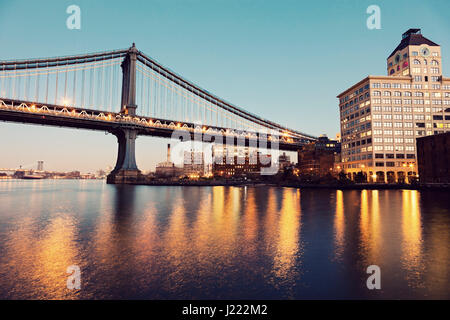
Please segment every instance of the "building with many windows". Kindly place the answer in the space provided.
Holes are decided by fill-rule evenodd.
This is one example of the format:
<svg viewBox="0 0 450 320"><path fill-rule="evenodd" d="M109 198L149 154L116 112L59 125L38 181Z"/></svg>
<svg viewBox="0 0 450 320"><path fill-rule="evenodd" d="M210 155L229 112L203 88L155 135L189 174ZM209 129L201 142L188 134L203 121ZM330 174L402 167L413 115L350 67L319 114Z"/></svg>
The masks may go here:
<svg viewBox="0 0 450 320"><path fill-rule="evenodd" d="M417 165L416 138L450 131L450 79L442 76L442 59L440 46L424 37L419 29L409 29L403 35L400 43L387 59L387 76L368 76L338 95L339 103L342 150L341 156L342 160L341 167L352 179L358 172L362 172L369 182L409 182L417 177Z"/></svg>
<svg viewBox="0 0 450 320"><path fill-rule="evenodd" d="M334 173L336 157L340 152L340 143L336 140L331 140L325 135L321 135L317 141L306 145L297 152L298 162L297 166L300 173L307 174L313 174L321 176Z"/></svg>
<svg viewBox="0 0 450 320"><path fill-rule="evenodd" d="M202 151L197 151L191 150L189 151L184 151L183 172L185 175L190 176L196 176L200 177L204 175L205 171L205 167L204 154Z"/></svg>
<svg viewBox="0 0 450 320"><path fill-rule="evenodd" d="M218 177L243 177L260 176L262 167L270 167L271 161L270 155L261 155L257 149L245 147L228 146L220 145L214 145L212 151L213 160L212 171L213 176Z"/></svg>

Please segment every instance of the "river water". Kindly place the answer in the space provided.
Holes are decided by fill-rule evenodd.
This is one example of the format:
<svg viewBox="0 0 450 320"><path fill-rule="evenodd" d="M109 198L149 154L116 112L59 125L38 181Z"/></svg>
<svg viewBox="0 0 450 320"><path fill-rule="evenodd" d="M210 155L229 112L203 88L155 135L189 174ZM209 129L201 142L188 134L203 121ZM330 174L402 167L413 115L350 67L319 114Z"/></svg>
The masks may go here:
<svg viewBox="0 0 450 320"><path fill-rule="evenodd" d="M299 299L307 298L332 299L450 298L450 201L448 192L401 190L382 190L344 191L264 187L179 187L106 185L104 181L20 180L0 180L0 299ZM370 275L365 271L369 265L379 265L381 290L369 290L365 282ZM74 265L80 268L81 290L67 289L67 268Z"/></svg>

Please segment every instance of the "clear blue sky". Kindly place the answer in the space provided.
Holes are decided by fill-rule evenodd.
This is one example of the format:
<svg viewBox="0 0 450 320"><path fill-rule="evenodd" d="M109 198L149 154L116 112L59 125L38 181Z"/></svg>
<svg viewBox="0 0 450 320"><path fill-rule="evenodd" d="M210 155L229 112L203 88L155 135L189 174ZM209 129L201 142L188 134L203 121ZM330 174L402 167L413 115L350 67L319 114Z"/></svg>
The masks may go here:
<svg viewBox="0 0 450 320"><path fill-rule="evenodd" d="M41 1L0 0L0 60L77 54L129 47L134 41L140 50L213 93L266 118L314 135L325 133L332 137L339 131L338 109L336 95L369 74L384 75L386 58L399 42L403 32L412 27L421 28L424 35L442 46L444 75L450 76L450 19L450 1L399 1L350 0L332 1L281 1L213 0L107 1L101 0ZM76 169L85 172L114 165L117 151L115 137L96 132L4 123L0 124L0 167L14 167L33 164L38 160L44 160L48 170L63 170ZM165 140L140 136L137 141L138 166L144 170L152 169L155 163L165 159ZM375 3L381 7L381 30L367 30L366 25L366 7ZM81 30L67 30L66 25L66 8L73 3L81 7Z"/></svg>

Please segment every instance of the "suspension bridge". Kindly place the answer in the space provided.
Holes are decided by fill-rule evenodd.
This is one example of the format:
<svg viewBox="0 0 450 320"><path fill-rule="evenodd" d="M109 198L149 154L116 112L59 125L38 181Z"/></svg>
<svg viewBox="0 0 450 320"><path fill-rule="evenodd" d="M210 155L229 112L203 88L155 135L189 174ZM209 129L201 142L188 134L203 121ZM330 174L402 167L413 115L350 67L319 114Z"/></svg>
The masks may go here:
<svg viewBox="0 0 450 320"><path fill-rule="evenodd" d="M249 112L218 97L174 72L138 50L133 42L132 48L81 55L36 59L0 61L0 120L14 122L104 131L114 134L118 141L118 155L115 168L108 177L108 183L124 183L136 181L140 175L135 158L135 140L137 136L144 135L171 138L176 137L184 141L201 136L201 141L218 144L230 144L261 148L270 148L275 146L281 150L294 151L306 144L316 140L316 137L288 128Z"/></svg>

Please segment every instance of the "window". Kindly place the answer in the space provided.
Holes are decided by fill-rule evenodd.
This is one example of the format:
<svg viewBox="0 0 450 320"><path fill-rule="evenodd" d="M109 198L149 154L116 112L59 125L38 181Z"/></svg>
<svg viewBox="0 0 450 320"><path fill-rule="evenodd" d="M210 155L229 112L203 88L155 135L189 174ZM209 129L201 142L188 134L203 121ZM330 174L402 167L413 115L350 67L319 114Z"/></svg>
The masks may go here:
<svg viewBox="0 0 450 320"><path fill-rule="evenodd" d="M420 61L418 59L414 59L413 62L414 65L420 65Z"/></svg>
<svg viewBox="0 0 450 320"><path fill-rule="evenodd" d="M439 68L430 68L431 73L434 74L439 74Z"/></svg>
<svg viewBox="0 0 450 320"><path fill-rule="evenodd" d="M431 65L436 66L440 65L439 64L439 62L435 60L432 60L431 63Z"/></svg>
<svg viewBox="0 0 450 320"><path fill-rule="evenodd" d="M412 56L418 56L418 51L412 51ZM419 63L420 63L420 62L419 61Z"/></svg>

